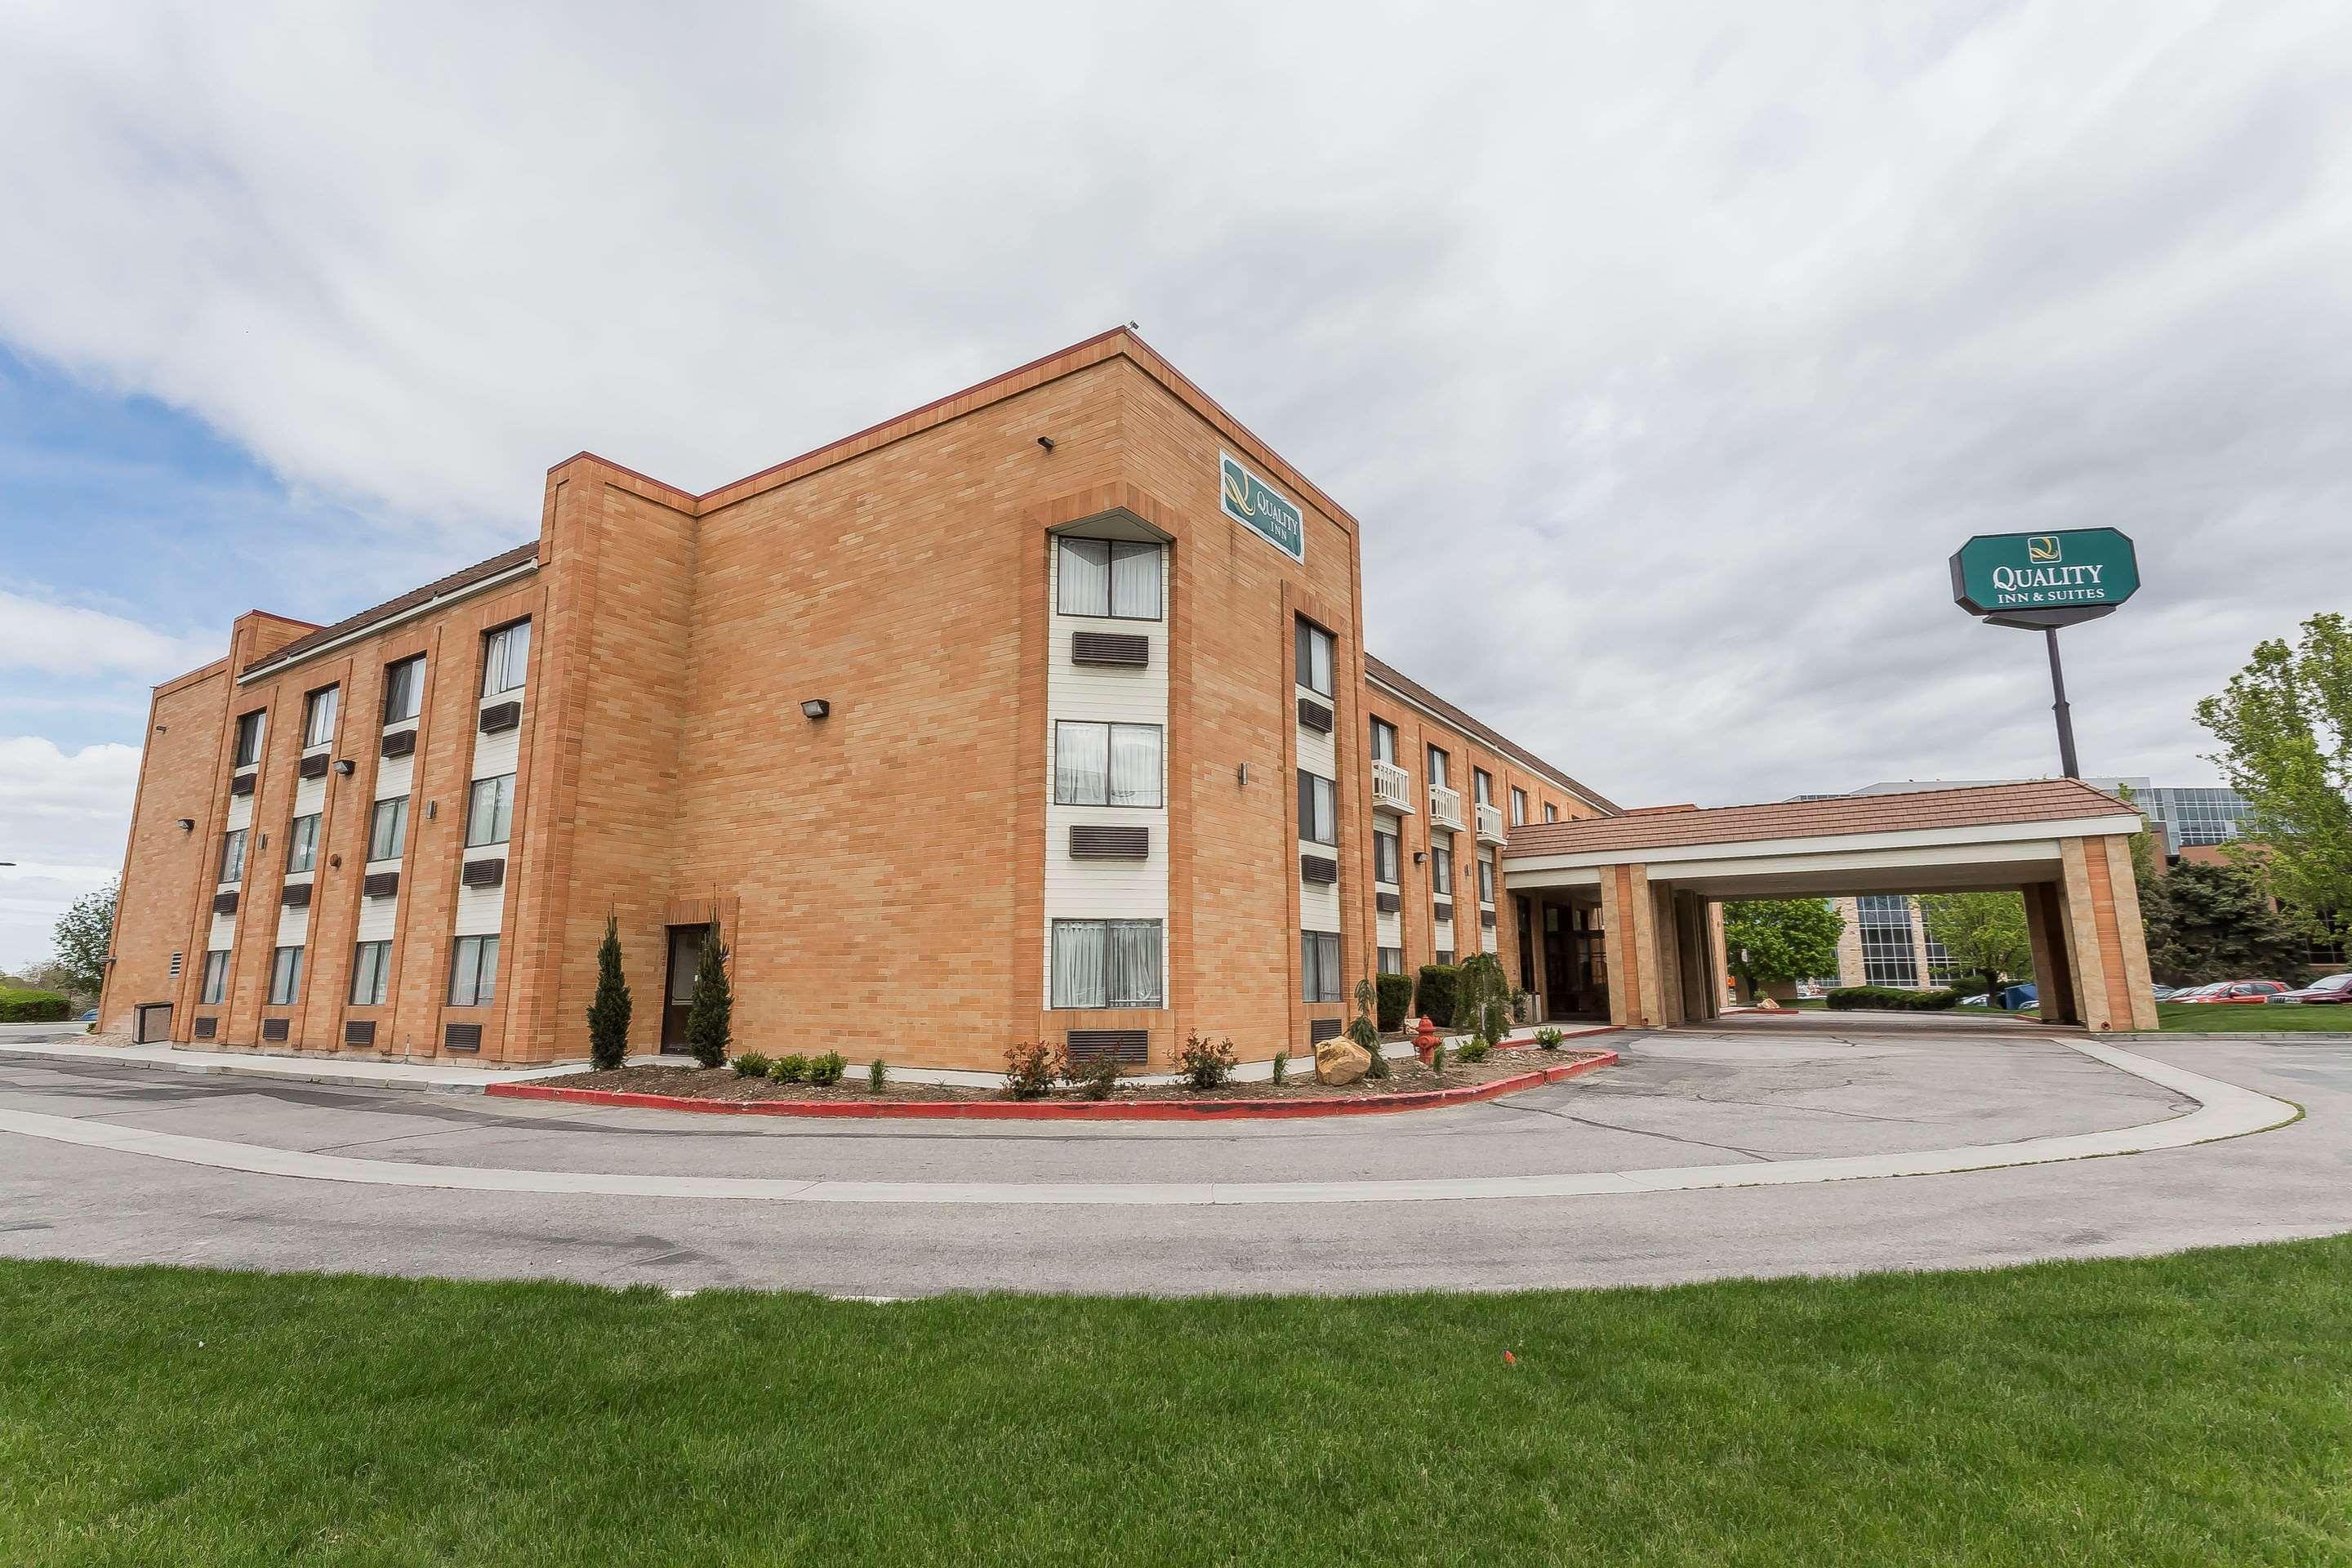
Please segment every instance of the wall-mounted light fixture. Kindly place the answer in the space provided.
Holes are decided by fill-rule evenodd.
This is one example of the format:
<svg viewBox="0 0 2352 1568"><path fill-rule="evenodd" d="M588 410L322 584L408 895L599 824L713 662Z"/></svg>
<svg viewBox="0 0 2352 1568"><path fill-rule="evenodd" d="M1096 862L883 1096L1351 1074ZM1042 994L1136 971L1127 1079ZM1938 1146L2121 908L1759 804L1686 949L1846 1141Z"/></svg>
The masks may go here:
<svg viewBox="0 0 2352 1568"><path fill-rule="evenodd" d="M340 854L331 854L329 860L330 868L340 868L342 863L342 859Z"/></svg>
<svg viewBox="0 0 2352 1568"><path fill-rule="evenodd" d="M437 816L437 800L428 800L425 816L428 821L433 820Z"/></svg>
<svg viewBox="0 0 2352 1568"><path fill-rule="evenodd" d="M350 759L339 759L334 765L336 773L342 776L350 776L355 773L355 762Z"/></svg>
<svg viewBox="0 0 2352 1568"><path fill-rule="evenodd" d="M1036 437L1037 444L1049 454L1055 449L1055 444L1052 437L1042 435Z"/></svg>
<svg viewBox="0 0 2352 1568"><path fill-rule="evenodd" d="M803 700L800 705L804 717L812 721L823 720L828 716L830 710L829 700L821 699Z"/></svg>
<svg viewBox="0 0 2352 1568"><path fill-rule="evenodd" d="M1412 856L1413 863L1418 866L1425 863L1427 857L1425 852L1416 850Z"/></svg>
<svg viewBox="0 0 2352 1568"><path fill-rule="evenodd" d="M1249 765L1245 763L1238 764L1236 771L1237 786L1247 787L1250 780Z"/></svg>
<svg viewBox="0 0 2352 1568"><path fill-rule="evenodd" d="M176 826L182 832L192 832L194 825L194 819L184 817L176 820Z"/></svg>

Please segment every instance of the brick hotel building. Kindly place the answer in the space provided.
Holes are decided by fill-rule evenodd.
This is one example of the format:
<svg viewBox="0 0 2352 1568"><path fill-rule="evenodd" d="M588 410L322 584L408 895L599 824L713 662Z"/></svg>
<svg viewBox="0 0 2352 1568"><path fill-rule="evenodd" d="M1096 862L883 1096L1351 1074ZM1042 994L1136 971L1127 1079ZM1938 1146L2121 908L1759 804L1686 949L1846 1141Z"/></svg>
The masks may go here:
<svg viewBox="0 0 2352 1568"><path fill-rule="evenodd" d="M926 1067L998 1068L1008 1041L1046 1036L1161 1065L1191 1030L1233 1038L1245 1059L1304 1049L1339 1026L1360 976L1496 951L1548 1016L1609 1016L1599 909L1509 898L1498 856L1515 826L1615 814L1614 805L1366 652L1357 521L1130 333L1120 329L699 497L584 453L551 470L535 541L327 626L255 610L234 621L226 657L155 690L100 1016L106 1028L206 1047L520 1065L580 1060L604 920L616 915L635 1002L633 1050L677 1046L702 931L716 918L729 943L740 1041Z"/></svg>

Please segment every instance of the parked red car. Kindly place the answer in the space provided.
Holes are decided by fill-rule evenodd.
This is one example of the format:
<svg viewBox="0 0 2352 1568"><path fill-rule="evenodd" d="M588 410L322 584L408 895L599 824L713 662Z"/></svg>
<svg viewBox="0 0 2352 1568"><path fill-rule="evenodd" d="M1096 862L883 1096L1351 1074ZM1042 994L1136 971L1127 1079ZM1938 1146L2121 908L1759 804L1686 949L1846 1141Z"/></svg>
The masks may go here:
<svg viewBox="0 0 2352 1568"><path fill-rule="evenodd" d="M2296 1005L2352 1005L2352 973L2340 973L2321 979L2304 988L2284 991L2271 997L2272 1002Z"/></svg>
<svg viewBox="0 0 2352 1568"><path fill-rule="evenodd" d="M2252 980L2214 984L2195 993L2172 998L2173 1002L2193 1004L2263 1004L2291 989L2283 983L2270 980Z"/></svg>

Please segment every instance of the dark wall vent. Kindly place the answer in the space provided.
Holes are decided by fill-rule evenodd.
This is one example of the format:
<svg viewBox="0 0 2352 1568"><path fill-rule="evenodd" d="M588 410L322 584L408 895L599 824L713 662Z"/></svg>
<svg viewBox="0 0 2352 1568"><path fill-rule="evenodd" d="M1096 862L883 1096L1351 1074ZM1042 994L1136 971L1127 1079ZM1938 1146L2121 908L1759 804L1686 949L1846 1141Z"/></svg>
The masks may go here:
<svg viewBox="0 0 2352 1568"><path fill-rule="evenodd" d="M478 1051L481 1046L482 1027L479 1024L449 1023L445 1026L445 1047L451 1050L463 1051Z"/></svg>
<svg viewBox="0 0 2352 1568"><path fill-rule="evenodd" d="M520 705L518 700L509 700L488 706L480 710L478 723L479 732L491 733L516 728L520 723Z"/></svg>
<svg viewBox="0 0 2352 1568"><path fill-rule="evenodd" d="M1125 1064L1143 1065L1148 1061L1148 1029L1121 1029L1072 1030L1066 1034L1066 1053L1073 1063L1097 1060L1108 1057Z"/></svg>
<svg viewBox="0 0 2352 1568"><path fill-rule="evenodd" d="M1438 921L1450 921L1454 917L1454 910L1451 902L1438 902L1433 907L1433 919Z"/></svg>
<svg viewBox="0 0 2352 1568"><path fill-rule="evenodd" d="M192 1037L199 1039L209 1039L217 1037L217 1016L197 1016L193 1019Z"/></svg>
<svg viewBox="0 0 2352 1568"><path fill-rule="evenodd" d="M311 904L312 884L307 883L288 883L283 886L281 893L282 906L289 908L307 908Z"/></svg>
<svg viewBox="0 0 2352 1568"><path fill-rule="evenodd" d="M289 1037L290 1020L283 1017L262 1019L261 1038L266 1042L286 1042Z"/></svg>
<svg viewBox="0 0 2352 1568"><path fill-rule="evenodd" d="M1339 864L1333 858L1303 853L1300 858L1300 877L1303 881L1318 884L1335 884L1339 878Z"/></svg>
<svg viewBox="0 0 2352 1568"><path fill-rule="evenodd" d="M252 771L234 775L230 786L230 795L239 796L250 795L254 793L257 774Z"/></svg>
<svg viewBox="0 0 2352 1568"><path fill-rule="evenodd" d="M217 892L213 902L213 911L216 914L234 914L238 907L239 892L236 889L225 891Z"/></svg>
<svg viewBox="0 0 2352 1568"><path fill-rule="evenodd" d="M461 879L465 887L474 889L485 889L501 886L504 879L505 859L499 858L469 860L464 863Z"/></svg>
<svg viewBox="0 0 2352 1568"><path fill-rule="evenodd" d="M1071 656L1073 663L1141 668L1149 666L1149 638L1141 635L1076 631L1072 633Z"/></svg>
<svg viewBox="0 0 2352 1568"><path fill-rule="evenodd" d="M1309 1021L1309 1045L1318 1044L1340 1036L1344 1030L1342 1021L1338 1018L1317 1018Z"/></svg>
<svg viewBox="0 0 2352 1568"><path fill-rule="evenodd" d="M304 779L323 778L329 771L331 756L325 751L301 757L299 766L299 776Z"/></svg>
<svg viewBox="0 0 2352 1568"><path fill-rule="evenodd" d="M1336 722L1332 708L1311 699L1302 697L1297 700L1297 721L1301 727L1328 734L1333 731Z"/></svg>
<svg viewBox="0 0 2352 1568"><path fill-rule="evenodd" d="M343 1044L347 1047L373 1047L376 1039L377 1023L373 1020L347 1020L344 1026Z"/></svg>
<svg viewBox="0 0 2352 1568"><path fill-rule="evenodd" d="M1490 909L1481 909L1481 927L1491 929L1496 925L1496 910Z"/></svg>
<svg viewBox="0 0 2352 1568"><path fill-rule="evenodd" d="M1070 826L1068 839L1069 855L1074 858L1146 858L1149 854L1149 826L1138 825L1076 824Z"/></svg>
<svg viewBox="0 0 2352 1568"><path fill-rule="evenodd" d="M1393 892L1376 892L1376 909L1378 913L1390 914L1401 912L1401 895Z"/></svg>
<svg viewBox="0 0 2352 1568"><path fill-rule="evenodd" d="M416 731L412 729L385 733L382 738L380 751L382 757L394 758L413 755L416 743Z"/></svg>
<svg viewBox="0 0 2352 1568"><path fill-rule="evenodd" d="M389 898L397 895L401 875L397 870L368 873L363 879L362 892L364 897L374 899Z"/></svg>

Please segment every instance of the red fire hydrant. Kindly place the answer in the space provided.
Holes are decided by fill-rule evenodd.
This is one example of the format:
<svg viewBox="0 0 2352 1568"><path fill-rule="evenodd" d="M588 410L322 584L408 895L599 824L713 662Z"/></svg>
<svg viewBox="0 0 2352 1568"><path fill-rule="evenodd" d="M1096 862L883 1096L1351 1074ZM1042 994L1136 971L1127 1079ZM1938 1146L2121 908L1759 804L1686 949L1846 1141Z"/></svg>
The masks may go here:
<svg viewBox="0 0 2352 1568"><path fill-rule="evenodd" d="M1435 1025L1428 1016L1419 1017L1414 1044L1416 1052L1424 1066L1430 1063L1438 1046L1440 1037Z"/></svg>

